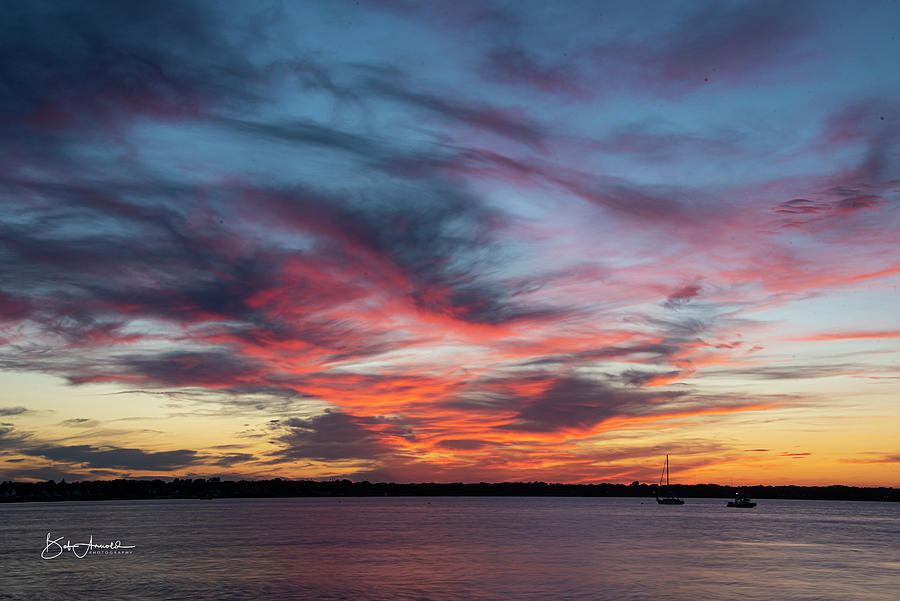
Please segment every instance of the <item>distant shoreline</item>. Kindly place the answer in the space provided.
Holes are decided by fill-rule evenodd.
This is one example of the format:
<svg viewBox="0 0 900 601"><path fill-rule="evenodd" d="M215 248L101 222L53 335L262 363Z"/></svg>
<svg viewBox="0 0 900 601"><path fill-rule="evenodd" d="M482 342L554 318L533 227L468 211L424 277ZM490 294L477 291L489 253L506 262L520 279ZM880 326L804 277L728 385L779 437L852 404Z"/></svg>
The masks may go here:
<svg viewBox="0 0 900 601"><path fill-rule="evenodd" d="M217 478L201 479L176 479L171 481L126 479L71 482L0 482L0 502L80 501L101 500L250 498L310 497L451 496L630 497L652 498L658 493L656 485L636 483L629 484L559 484L540 482L474 483L372 483L367 481L333 480L327 481L274 479L230 481ZM763 485L736 487L713 484L676 485L669 486L665 493L687 498L731 498L739 491L754 499L787 499L900 502L900 489L888 487L816 486L769 486Z"/></svg>

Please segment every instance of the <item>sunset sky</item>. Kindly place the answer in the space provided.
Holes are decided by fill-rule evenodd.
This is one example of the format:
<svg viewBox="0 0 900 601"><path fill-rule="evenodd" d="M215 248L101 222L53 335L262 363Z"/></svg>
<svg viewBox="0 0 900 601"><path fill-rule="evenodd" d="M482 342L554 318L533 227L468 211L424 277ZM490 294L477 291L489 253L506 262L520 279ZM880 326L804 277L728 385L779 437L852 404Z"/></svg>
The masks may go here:
<svg viewBox="0 0 900 601"><path fill-rule="evenodd" d="M100 479L124 477L331 478L378 481L452 481L655 482L669 453L673 480L685 483L900 486L900 4L893 2L435 2L362 0L309 2L6 2L0 28L0 480Z"/></svg>

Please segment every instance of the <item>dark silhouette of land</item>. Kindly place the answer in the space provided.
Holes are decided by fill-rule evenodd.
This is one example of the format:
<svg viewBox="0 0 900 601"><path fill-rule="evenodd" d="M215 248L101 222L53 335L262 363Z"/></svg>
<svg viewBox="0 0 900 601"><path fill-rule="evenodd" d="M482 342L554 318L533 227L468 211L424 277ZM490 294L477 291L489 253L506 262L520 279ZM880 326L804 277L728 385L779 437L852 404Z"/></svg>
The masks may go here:
<svg viewBox="0 0 900 601"><path fill-rule="evenodd" d="M230 481L211 478L207 479L175 479L171 481L138 479L127 479L67 482L0 482L0 502L153 499L265 498L276 497L356 497L379 496L531 496L554 497L654 497L658 491L656 486L637 482L630 484L562 484L539 482L474 483L377 483L342 480L323 481L274 479L261 481ZM713 484L676 485L666 488L666 494L686 498L733 498L738 491L755 499L786 499L876 501L900 501L900 489L884 487L868 488L837 485L829 486L752 486L736 487Z"/></svg>

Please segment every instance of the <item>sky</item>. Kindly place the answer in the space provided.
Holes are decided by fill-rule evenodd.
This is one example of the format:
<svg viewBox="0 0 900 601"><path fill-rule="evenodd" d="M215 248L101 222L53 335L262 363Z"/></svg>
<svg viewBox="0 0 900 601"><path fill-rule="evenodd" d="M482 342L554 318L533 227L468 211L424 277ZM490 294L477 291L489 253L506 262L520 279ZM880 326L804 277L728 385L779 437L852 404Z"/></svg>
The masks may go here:
<svg viewBox="0 0 900 601"><path fill-rule="evenodd" d="M0 480L164 477L301 478L413 482L656 482L667 453L673 481L684 483L898 486L900 482L900 84L898 2L441 2L336 0L317 2L5 2L0 11Z"/></svg>

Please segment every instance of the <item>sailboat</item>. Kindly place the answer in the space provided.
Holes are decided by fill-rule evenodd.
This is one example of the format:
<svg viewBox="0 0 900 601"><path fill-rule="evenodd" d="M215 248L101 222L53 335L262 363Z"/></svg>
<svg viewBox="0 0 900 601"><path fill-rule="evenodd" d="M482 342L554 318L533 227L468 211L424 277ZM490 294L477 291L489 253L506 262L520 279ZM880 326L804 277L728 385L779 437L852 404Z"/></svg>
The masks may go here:
<svg viewBox="0 0 900 601"><path fill-rule="evenodd" d="M658 504L671 505L684 505L684 500L674 496L669 496L660 498L658 490L662 488L662 480L664 475L666 483L664 491L669 489L669 466L668 455L666 455L664 470L660 477L656 499Z"/></svg>

